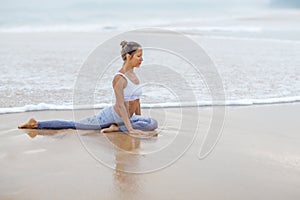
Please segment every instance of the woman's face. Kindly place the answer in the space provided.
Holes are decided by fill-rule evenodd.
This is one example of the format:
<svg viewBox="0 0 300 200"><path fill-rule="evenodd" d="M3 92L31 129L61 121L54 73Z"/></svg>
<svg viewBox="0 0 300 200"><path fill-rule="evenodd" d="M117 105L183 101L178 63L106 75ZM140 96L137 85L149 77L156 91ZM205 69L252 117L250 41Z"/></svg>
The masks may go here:
<svg viewBox="0 0 300 200"><path fill-rule="evenodd" d="M132 66L137 67L139 67L141 64L143 60L142 53L143 55L143 53L142 49L138 49L137 51L132 54L130 60L129 60L132 65Z"/></svg>

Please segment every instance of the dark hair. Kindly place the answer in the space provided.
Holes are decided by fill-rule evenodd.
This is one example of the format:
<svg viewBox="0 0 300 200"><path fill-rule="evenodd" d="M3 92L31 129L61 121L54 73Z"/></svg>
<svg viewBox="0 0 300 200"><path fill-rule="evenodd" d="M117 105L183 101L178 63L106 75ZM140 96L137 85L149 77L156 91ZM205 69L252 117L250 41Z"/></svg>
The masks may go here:
<svg viewBox="0 0 300 200"><path fill-rule="evenodd" d="M126 54L130 54L131 55L137 50L141 48L141 45L136 42L132 41L128 42L124 40L125 41L123 41L119 44L122 46L121 55L123 60L126 61Z"/></svg>

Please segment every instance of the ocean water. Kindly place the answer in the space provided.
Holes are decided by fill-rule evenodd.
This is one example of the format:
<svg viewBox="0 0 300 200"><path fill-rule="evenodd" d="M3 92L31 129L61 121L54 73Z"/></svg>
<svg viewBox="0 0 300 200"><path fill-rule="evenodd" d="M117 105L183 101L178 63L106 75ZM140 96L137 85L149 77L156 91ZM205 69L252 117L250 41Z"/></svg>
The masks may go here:
<svg viewBox="0 0 300 200"><path fill-rule="evenodd" d="M127 31L147 27L154 27L182 34L201 46L214 63L222 82L225 101L218 103L222 105L245 105L296 102L300 101L300 12L296 9L265 9L245 12L241 11L232 13L228 10L223 12L199 12L194 8L188 16L181 8L168 13L164 10L157 10L158 17L151 17L151 12L146 12L137 19L131 14L121 17L122 9L111 11L104 9L109 4L102 4L104 12L98 13L93 8L89 14L81 9L91 9L88 5L77 3L73 8L72 13L63 14L64 9L58 10L55 18L44 14L43 9L39 12L34 12L26 18L19 17L20 13L16 12L9 14L10 7L2 8L2 16L0 22L0 68L2 72L0 76L0 113L24 112L34 110L63 109L72 109L74 104L74 98L81 100L81 108L100 108L112 104L114 99L111 83L114 73L122 66L121 58L116 58L107 72L103 75L104 66L99 66L99 79L92 85L93 101L88 101L84 92L79 94L74 92L77 81L85 61L97 47L114 37ZM203 106L213 106L211 92L202 76L194 70L190 69L186 63L169 53L144 49L144 61L137 73L141 78L143 85L142 107ZM190 101L181 101L191 93L195 95ZM187 85L182 84L182 79L187 80ZM34 8L27 5L27 12ZM76 12L81 18L76 19ZM116 52L120 47L116 45ZM88 80L90 74L86 74ZM41 19L36 20L37 16Z"/></svg>

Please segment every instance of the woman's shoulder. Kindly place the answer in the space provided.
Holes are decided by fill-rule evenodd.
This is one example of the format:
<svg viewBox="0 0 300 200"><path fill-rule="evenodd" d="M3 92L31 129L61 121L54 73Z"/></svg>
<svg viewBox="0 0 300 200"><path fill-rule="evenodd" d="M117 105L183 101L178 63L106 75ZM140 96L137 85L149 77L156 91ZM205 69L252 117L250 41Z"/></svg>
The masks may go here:
<svg viewBox="0 0 300 200"><path fill-rule="evenodd" d="M127 78L125 74L119 71L114 75L114 80L117 79L118 80L123 77L123 79L127 80Z"/></svg>
<svg viewBox="0 0 300 200"><path fill-rule="evenodd" d="M125 88L127 84L127 80L125 76L121 72L117 72L119 73L116 73L113 79L113 84L114 88L117 84L120 84L124 86Z"/></svg>

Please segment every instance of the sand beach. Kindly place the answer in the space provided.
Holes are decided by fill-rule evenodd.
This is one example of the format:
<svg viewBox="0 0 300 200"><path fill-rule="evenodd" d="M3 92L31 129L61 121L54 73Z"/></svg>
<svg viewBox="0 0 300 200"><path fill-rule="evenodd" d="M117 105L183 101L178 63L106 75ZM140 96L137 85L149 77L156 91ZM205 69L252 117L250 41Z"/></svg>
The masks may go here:
<svg viewBox="0 0 300 200"><path fill-rule="evenodd" d="M102 134L98 131L54 130L31 130L17 129L17 125L33 116L40 120L55 119L72 119L73 111L50 111L30 112L0 115L1 122L0 129L1 145L0 164L1 168L0 177L0 199L173 199L298 199L300 195L299 191L300 181L300 138L299 134L300 126L298 122L300 107L300 103L288 104L230 107L225 107L226 115L220 139L211 153L203 159L199 159L199 151L205 135L210 125L211 109L203 107L199 107L199 125L194 139L188 149L179 149L183 154L177 159L174 144L179 148L183 148L184 139L176 140L176 138L187 138L196 131L186 128L176 131L176 120L161 125L157 131L157 135L144 139L135 138L122 133ZM178 108L170 108L164 110L176 119ZM84 116L91 111L79 110L80 114ZM156 115L161 110L153 108L152 115ZM181 108L187 111L196 108ZM183 119L189 116L182 116Z"/></svg>

